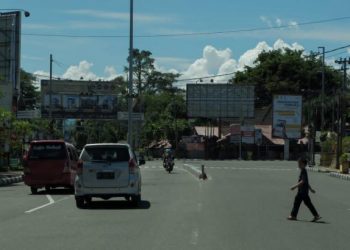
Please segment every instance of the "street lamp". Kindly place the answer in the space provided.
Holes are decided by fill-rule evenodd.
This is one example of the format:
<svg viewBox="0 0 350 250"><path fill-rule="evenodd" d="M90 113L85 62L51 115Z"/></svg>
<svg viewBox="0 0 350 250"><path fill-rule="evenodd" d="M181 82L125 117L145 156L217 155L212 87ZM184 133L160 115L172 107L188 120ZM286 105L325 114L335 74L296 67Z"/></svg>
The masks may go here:
<svg viewBox="0 0 350 250"><path fill-rule="evenodd" d="M29 17L30 16L30 12L23 9L0 9L0 15L4 13L1 11L11 11L10 13L13 11L19 12L23 12L25 17ZM3 14L7 14L6 12Z"/></svg>

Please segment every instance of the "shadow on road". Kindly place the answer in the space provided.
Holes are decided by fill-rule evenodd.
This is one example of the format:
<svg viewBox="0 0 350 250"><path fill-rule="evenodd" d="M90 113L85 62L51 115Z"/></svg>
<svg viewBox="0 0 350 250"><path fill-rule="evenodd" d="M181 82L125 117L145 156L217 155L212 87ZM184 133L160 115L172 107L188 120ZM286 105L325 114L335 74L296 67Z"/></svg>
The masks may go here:
<svg viewBox="0 0 350 250"><path fill-rule="evenodd" d="M39 190L38 191L36 194L30 194L33 195L44 195L48 194L53 195L69 195L74 194L74 189L64 188L54 188L56 189L51 189L47 191L48 190L43 189Z"/></svg>
<svg viewBox="0 0 350 250"><path fill-rule="evenodd" d="M296 222L312 223L319 224L332 224L329 222L327 222L323 220L318 220L320 221L313 222L309 220L301 220L299 218Z"/></svg>
<svg viewBox="0 0 350 250"><path fill-rule="evenodd" d="M93 201L89 204L90 205L84 209L99 210L112 210L141 209L150 209L151 205L152 204L148 201L144 200L140 201L139 205L137 206L135 206L131 203L127 201L117 200L113 200L109 201Z"/></svg>

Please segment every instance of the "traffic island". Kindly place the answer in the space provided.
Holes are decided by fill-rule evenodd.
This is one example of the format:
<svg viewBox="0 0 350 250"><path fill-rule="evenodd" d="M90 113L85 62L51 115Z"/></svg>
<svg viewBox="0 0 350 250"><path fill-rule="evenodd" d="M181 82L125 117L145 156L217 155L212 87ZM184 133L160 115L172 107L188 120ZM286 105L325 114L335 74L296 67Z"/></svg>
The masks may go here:
<svg viewBox="0 0 350 250"><path fill-rule="evenodd" d="M13 175L1 174L0 172L0 186L6 186L16 183L22 182L23 180L23 175Z"/></svg>
<svg viewBox="0 0 350 250"><path fill-rule="evenodd" d="M208 178L206 173L205 170L204 165L201 165L201 168L199 168L189 164L184 164L184 168L193 175L197 178L204 180L206 180Z"/></svg>

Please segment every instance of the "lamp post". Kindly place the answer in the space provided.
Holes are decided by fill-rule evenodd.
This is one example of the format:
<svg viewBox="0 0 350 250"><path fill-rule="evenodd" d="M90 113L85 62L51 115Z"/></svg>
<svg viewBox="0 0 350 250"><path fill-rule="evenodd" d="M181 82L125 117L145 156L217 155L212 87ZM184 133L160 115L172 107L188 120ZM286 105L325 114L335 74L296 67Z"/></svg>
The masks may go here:
<svg viewBox="0 0 350 250"><path fill-rule="evenodd" d="M129 145L133 145L132 140L133 136L132 131L132 104L133 84L133 0L130 0L130 24L129 45L129 73L128 94L128 133L127 140Z"/></svg>
<svg viewBox="0 0 350 250"><path fill-rule="evenodd" d="M23 9L0 9L0 15L7 14L11 14L11 13L13 14L15 12L23 12L25 17L29 17L30 16L30 12ZM10 11L8 12L2 13L4 12L1 11Z"/></svg>

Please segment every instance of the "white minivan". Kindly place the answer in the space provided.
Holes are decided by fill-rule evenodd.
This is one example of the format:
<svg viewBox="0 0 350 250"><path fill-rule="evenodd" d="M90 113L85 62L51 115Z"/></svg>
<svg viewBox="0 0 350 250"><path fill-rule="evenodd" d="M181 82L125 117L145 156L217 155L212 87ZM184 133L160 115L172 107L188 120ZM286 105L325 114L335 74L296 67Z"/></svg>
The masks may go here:
<svg viewBox="0 0 350 250"><path fill-rule="evenodd" d="M86 144L81 152L77 166L77 174L75 180L75 198L77 207L81 208L89 204L94 196L106 200L115 197L122 197L136 205L141 201L141 175L139 165L137 161L136 156L129 144L121 143L98 143L96 144Z"/></svg>

